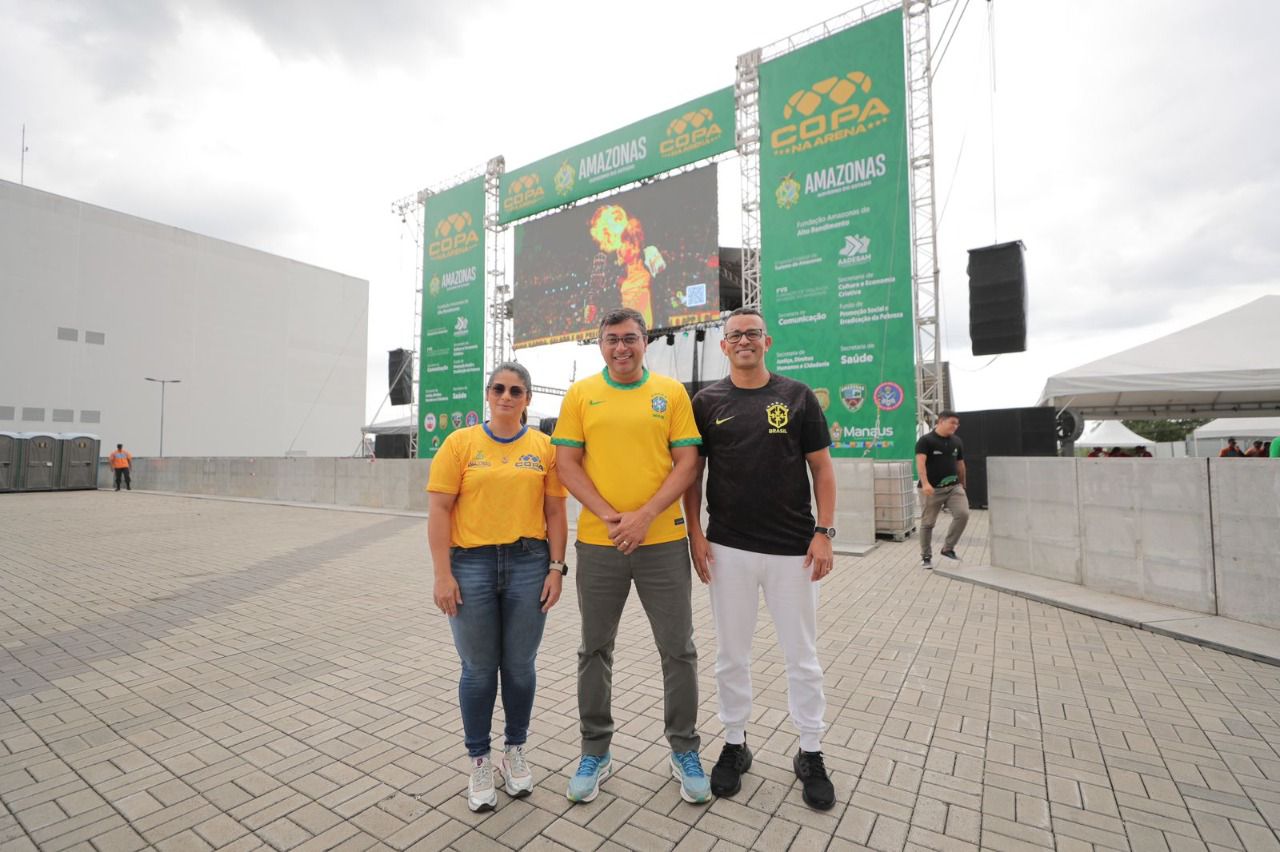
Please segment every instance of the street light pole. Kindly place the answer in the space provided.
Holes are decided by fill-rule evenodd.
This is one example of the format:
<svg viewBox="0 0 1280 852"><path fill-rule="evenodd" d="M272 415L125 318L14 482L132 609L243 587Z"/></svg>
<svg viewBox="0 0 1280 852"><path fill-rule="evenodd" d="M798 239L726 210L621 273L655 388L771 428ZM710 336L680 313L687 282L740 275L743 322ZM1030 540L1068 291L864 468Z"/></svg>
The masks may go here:
<svg viewBox="0 0 1280 852"><path fill-rule="evenodd" d="M163 459L164 416L165 408L165 386L170 383L179 383L182 379L160 379L148 377L144 377L146 381L160 383L162 392L160 420L160 442L159 457Z"/></svg>

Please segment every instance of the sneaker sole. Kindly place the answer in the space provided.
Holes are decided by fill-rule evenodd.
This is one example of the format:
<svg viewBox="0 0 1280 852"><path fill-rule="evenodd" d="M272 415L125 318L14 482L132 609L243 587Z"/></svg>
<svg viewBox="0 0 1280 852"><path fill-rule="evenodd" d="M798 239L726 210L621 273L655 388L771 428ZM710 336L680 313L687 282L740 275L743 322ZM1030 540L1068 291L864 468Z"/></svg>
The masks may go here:
<svg viewBox="0 0 1280 852"><path fill-rule="evenodd" d="M505 784L504 788L509 795L514 798L521 798L529 796L532 792L533 786L533 781L531 777L527 782L516 783L510 777Z"/></svg>
<svg viewBox="0 0 1280 852"><path fill-rule="evenodd" d="M679 770L674 766L672 766L672 777L680 783L680 794L683 800L692 804L703 804L708 802L712 797L710 792L706 798L696 798L687 792L683 783L683 779Z"/></svg>
<svg viewBox="0 0 1280 852"><path fill-rule="evenodd" d="M468 807L473 812L482 812L491 811L496 808L497 798L495 789L490 799L478 800L468 795Z"/></svg>
<svg viewBox="0 0 1280 852"><path fill-rule="evenodd" d="M569 801L577 803L588 803L594 800L599 793L602 782L608 778L611 773L611 763L605 765L600 771L597 776L595 785L589 795L579 798L574 798L570 792L566 791L566 797Z"/></svg>

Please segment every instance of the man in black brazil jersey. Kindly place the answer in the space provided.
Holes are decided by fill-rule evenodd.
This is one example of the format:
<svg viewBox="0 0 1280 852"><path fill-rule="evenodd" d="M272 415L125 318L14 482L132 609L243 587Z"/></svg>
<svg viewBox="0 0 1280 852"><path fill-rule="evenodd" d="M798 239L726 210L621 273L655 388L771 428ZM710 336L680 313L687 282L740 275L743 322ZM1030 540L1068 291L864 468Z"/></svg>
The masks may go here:
<svg viewBox="0 0 1280 852"><path fill-rule="evenodd" d="M685 494L685 512L695 570L709 589L718 643L716 669L720 718L725 727L725 746L711 776L711 789L718 797L735 795L753 758L744 737L752 706L751 645L762 590L786 661L790 718L801 736L793 764L806 804L823 811L833 806L836 797L820 751L825 709L823 674L816 647L819 581L832 570L836 481L829 449L829 429L816 395L803 383L769 372L763 361L772 341L759 310L740 307L727 320L721 348L729 360L730 376L700 391L692 403L701 438L698 479ZM707 470L707 504L710 521L704 534L701 523L702 471ZM817 504L816 524L810 502L810 472Z"/></svg>

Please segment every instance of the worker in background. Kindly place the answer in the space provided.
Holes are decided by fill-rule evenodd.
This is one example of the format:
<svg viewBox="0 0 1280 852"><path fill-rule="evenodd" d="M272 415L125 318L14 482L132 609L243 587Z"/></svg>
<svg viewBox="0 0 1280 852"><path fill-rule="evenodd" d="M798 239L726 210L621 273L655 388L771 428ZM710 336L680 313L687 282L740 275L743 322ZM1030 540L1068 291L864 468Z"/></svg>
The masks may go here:
<svg viewBox="0 0 1280 852"><path fill-rule="evenodd" d="M127 490L131 490L131 454L123 448L123 444L117 444L116 450L109 455L109 460L114 473L114 491L120 491L122 480Z"/></svg>

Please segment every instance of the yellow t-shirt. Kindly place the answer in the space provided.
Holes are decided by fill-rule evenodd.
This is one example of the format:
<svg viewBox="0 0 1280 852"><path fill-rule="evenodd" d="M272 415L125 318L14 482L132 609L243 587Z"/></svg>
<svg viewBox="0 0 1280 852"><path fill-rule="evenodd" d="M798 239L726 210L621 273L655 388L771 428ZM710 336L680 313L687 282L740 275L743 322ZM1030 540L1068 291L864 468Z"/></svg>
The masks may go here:
<svg viewBox="0 0 1280 852"><path fill-rule="evenodd" d="M543 496L562 497L568 495L555 472L555 450L546 434L526 428L507 441L488 434L486 423L452 432L444 441L431 463L427 491L458 495L451 516L451 542L453 546L469 547L511 543L523 537L547 539Z"/></svg>
<svg viewBox="0 0 1280 852"><path fill-rule="evenodd" d="M641 380L629 385L618 384L608 376L607 367L601 373L574 383L566 394L552 440L555 445L584 448L583 468L603 498L619 512L637 510L655 494L672 470L671 448L701 445L701 437L693 418L692 407L684 386L673 379L645 371ZM659 544L687 537L679 498L652 521L644 544ZM578 541L592 544L612 546L605 523L584 506L578 521Z"/></svg>

